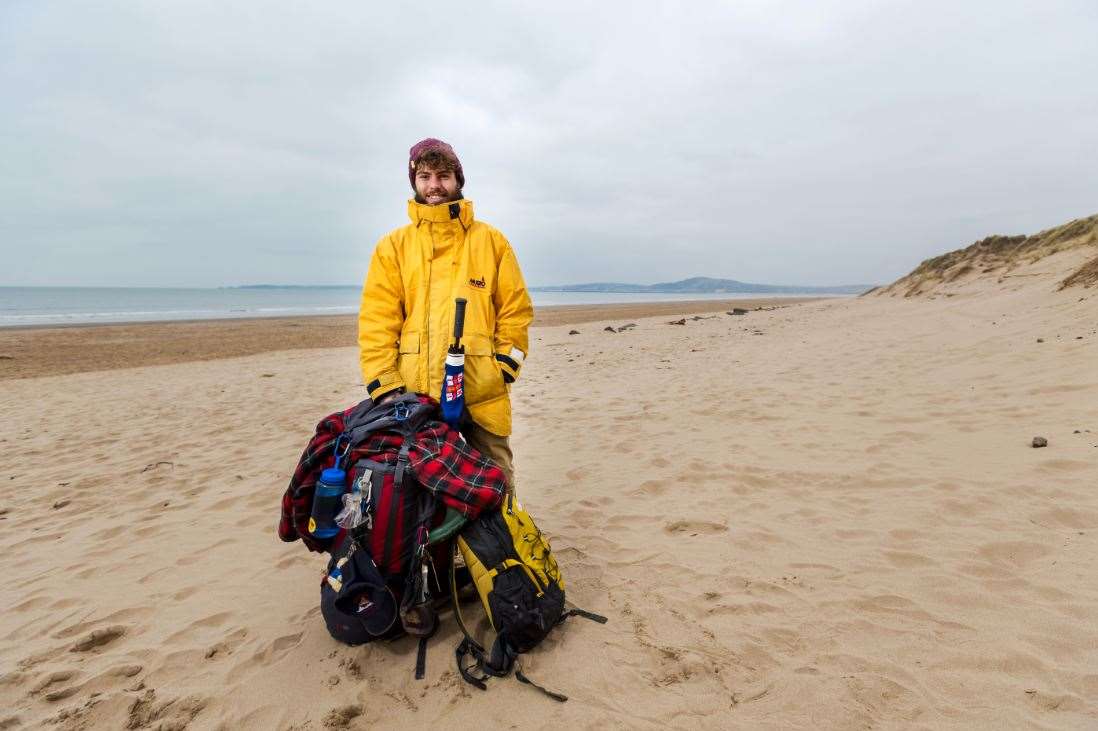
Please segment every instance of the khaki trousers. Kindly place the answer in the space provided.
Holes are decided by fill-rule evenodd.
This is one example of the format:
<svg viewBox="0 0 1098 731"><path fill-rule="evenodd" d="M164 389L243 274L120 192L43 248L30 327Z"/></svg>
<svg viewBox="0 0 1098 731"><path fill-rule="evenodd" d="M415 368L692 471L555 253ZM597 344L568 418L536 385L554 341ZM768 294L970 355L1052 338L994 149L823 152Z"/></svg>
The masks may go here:
<svg viewBox="0 0 1098 731"><path fill-rule="evenodd" d="M508 437L498 436L469 420L462 428L462 434L472 447L486 456L498 465L504 473L508 484L508 494L515 495L515 485L513 456Z"/></svg>

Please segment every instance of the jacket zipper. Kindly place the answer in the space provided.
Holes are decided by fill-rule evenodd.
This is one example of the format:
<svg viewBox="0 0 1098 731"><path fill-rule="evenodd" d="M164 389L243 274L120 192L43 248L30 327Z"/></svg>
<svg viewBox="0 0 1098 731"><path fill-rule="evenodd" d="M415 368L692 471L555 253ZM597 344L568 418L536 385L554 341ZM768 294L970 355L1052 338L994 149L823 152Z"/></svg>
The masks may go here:
<svg viewBox="0 0 1098 731"><path fill-rule="evenodd" d="M426 257L426 268L427 274L426 289L426 315L424 320L426 333L420 333L425 341L424 350L426 356L422 359L423 369L426 373L426 377L423 381L428 389L430 388L430 339L431 313L431 301L433 292L432 283L432 274L434 247L433 224L428 220L428 236L431 248Z"/></svg>

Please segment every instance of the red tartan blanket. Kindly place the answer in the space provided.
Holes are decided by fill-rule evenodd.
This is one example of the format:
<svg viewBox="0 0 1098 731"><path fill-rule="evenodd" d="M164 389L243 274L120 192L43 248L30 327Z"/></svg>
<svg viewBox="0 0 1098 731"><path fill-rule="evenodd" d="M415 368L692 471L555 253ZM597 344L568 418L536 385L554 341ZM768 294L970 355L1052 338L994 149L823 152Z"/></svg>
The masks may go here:
<svg viewBox="0 0 1098 731"><path fill-rule="evenodd" d="M473 520L485 510L495 508L501 504L507 481L500 468L465 442L457 432L441 421L428 420L416 433L409 451L409 468L418 485L432 492L445 504ZM334 464L333 450L336 438L343 432L345 423L355 406L323 418L301 457L283 497L278 533L282 541L290 542L301 539L311 551L326 551L328 546L317 541L306 530L312 507L313 490L322 470ZM390 432L371 434L351 451L348 466L365 457L385 464L395 464L403 436ZM420 396L422 402L432 401L429 397Z"/></svg>

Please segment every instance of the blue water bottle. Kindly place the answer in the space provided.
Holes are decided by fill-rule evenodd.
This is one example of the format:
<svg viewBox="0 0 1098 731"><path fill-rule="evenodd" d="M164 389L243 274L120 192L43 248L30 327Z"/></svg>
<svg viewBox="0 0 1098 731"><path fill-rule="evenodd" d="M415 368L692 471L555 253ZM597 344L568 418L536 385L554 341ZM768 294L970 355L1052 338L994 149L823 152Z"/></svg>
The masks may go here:
<svg viewBox="0 0 1098 731"><path fill-rule="evenodd" d="M342 496L346 488L347 472L339 466L344 455L339 452L344 437L340 436L337 440L334 450L336 457L334 466L323 470L319 480L316 484L308 529L313 536L320 539L328 539L334 537L340 530L340 526L334 520L342 506Z"/></svg>

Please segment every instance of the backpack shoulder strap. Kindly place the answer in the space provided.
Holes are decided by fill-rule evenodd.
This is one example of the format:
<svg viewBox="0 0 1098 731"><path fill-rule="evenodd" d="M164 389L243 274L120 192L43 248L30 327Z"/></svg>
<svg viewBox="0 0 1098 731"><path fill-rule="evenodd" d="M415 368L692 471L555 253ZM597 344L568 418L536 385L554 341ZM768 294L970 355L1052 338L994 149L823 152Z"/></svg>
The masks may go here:
<svg viewBox="0 0 1098 731"><path fill-rule="evenodd" d="M406 473L409 467L409 451L413 442L413 437L409 434L405 434L402 444L398 452L397 461L394 476L394 486L398 491L402 488Z"/></svg>
<svg viewBox="0 0 1098 731"><path fill-rule="evenodd" d="M457 542L455 538L450 554L448 570L454 614L464 638L455 650L456 663L460 674L465 681L482 690L487 690L486 681L488 676L476 677L471 671L478 666L485 653L484 649L471 635L461 613L456 577L456 558L458 551ZM467 655L472 655L475 662L471 665L466 665L465 660Z"/></svg>

